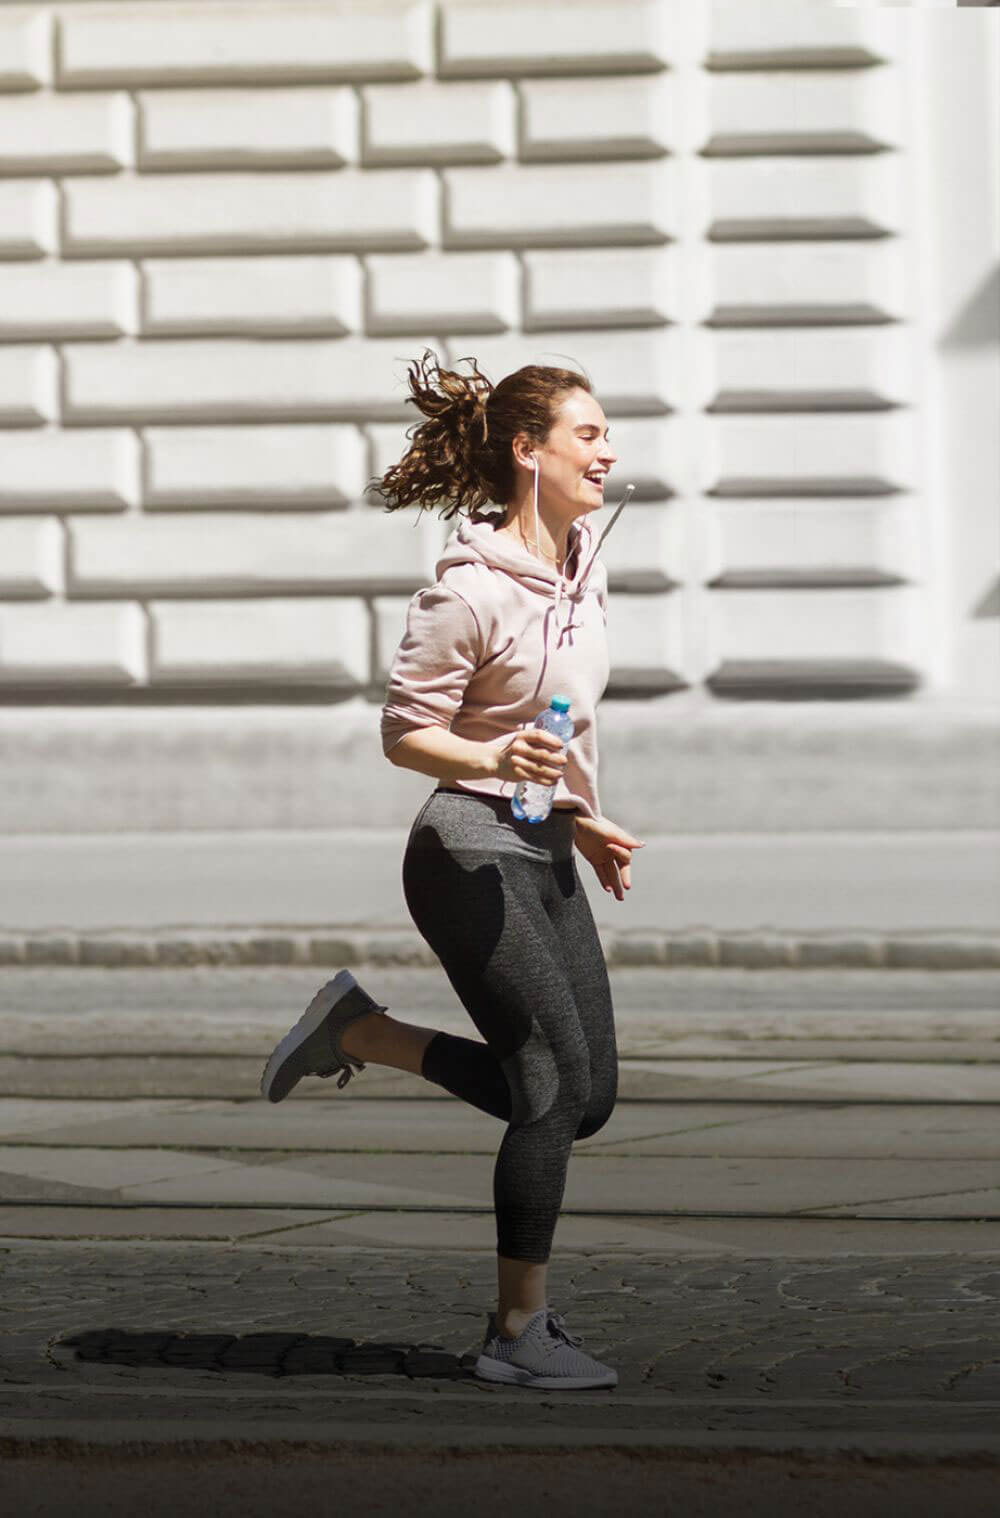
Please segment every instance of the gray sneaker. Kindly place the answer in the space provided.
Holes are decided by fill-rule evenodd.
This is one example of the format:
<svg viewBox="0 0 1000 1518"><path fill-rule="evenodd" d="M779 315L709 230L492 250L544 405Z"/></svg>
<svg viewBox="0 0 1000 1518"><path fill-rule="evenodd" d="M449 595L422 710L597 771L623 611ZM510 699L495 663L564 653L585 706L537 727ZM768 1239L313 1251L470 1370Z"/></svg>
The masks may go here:
<svg viewBox="0 0 1000 1518"><path fill-rule="evenodd" d="M484 1345L474 1367L474 1376L487 1381L550 1389L577 1389L617 1386L618 1372L580 1351L582 1339L568 1332L563 1317L545 1307L533 1315L517 1339L509 1340L499 1335L494 1314L490 1314Z"/></svg>
<svg viewBox="0 0 1000 1518"><path fill-rule="evenodd" d="M341 971L321 988L298 1021L280 1041L265 1064L260 1083L261 1095L275 1103L285 1098L302 1077L311 1074L327 1077L341 1071L337 1088L343 1088L355 1072L365 1069L364 1063L346 1054L340 1042L343 1031L352 1022L370 1012L385 1013L388 1009L375 1001L357 982L347 969Z"/></svg>

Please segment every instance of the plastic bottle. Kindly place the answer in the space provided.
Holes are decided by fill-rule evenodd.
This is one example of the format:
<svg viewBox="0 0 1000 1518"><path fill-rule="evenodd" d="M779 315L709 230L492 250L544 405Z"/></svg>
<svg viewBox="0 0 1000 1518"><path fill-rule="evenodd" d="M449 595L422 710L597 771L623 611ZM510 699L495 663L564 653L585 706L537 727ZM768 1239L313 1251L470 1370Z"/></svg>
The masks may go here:
<svg viewBox="0 0 1000 1518"><path fill-rule="evenodd" d="M524 780L518 782L510 804L514 815L519 820L531 823L540 823L546 819L551 811L555 785L547 786ZM568 698L556 695L552 697L549 707L542 711L532 726L554 734L561 739L564 754L574 731L574 724L568 714L570 703Z"/></svg>

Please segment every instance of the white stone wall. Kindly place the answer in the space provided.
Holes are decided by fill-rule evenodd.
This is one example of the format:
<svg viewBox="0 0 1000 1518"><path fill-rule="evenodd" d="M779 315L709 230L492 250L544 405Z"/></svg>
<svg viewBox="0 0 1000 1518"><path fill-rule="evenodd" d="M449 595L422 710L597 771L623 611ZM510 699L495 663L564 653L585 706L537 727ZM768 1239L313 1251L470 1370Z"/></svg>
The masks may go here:
<svg viewBox="0 0 1000 1518"><path fill-rule="evenodd" d="M448 360L474 353L494 379L528 361L578 364L593 377L621 461L613 478L639 487L604 548L613 593L611 696L960 696L969 677L949 630L961 614L943 579L951 553L926 295L931 252L920 116L936 77L933 51L914 47L913 18L886 8L629 0L528 3L118 2L0 6L0 699L359 699L379 704L409 595L428 581L451 522L383 513L364 489L405 447L404 364L427 343ZM989 555L990 518L981 511L965 556Z"/></svg>

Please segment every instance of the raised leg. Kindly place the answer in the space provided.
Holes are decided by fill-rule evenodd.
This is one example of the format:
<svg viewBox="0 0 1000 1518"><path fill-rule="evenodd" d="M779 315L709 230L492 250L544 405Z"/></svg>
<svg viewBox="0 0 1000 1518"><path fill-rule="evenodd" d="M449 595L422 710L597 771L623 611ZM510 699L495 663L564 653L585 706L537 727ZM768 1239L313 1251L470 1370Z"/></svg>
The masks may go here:
<svg viewBox="0 0 1000 1518"><path fill-rule="evenodd" d="M407 1023L386 1014L371 1012L350 1023L341 1036L341 1045L346 1053L366 1064L380 1064L421 1075L424 1055L427 1046L435 1036L436 1030Z"/></svg>

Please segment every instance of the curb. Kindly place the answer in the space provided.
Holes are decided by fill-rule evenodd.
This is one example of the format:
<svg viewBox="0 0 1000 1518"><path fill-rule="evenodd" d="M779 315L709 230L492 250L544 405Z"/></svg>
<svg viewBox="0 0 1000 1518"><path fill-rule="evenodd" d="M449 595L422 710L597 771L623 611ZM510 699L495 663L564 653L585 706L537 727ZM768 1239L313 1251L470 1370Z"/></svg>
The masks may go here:
<svg viewBox="0 0 1000 1518"><path fill-rule="evenodd" d="M539 1428L441 1423L433 1428L380 1426L372 1428L302 1419L298 1426L267 1431L236 1420L202 1430L192 1429L188 1420L142 1422L75 1420L71 1417L33 1420L31 1430L25 1431L22 1420L0 1419L0 1459L48 1456L106 1457L110 1451L148 1458L165 1453L221 1457L266 1451L274 1458L306 1453L383 1453L387 1456L424 1453L515 1451L543 1453L645 1453L669 1460L785 1456L806 1468L832 1459L862 1469L869 1463L920 1470L953 1463L958 1469L1000 1468L1000 1441L994 1433L928 1434L858 1429L830 1430L708 1430L666 1427L658 1430Z"/></svg>
<svg viewBox="0 0 1000 1518"><path fill-rule="evenodd" d="M244 929L190 930L179 928L150 933L83 933L56 931L43 934L0 934L0 966L130 968L172 968L194 966L354 966L438 968L438 958L417 932L306 927L293 930ZM788 969L1000 970L1000 935L810 935L693 933L688 935L648 932L605 934L602 939L608 967Z"/></svg>

